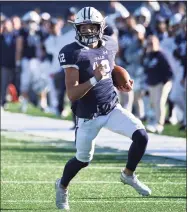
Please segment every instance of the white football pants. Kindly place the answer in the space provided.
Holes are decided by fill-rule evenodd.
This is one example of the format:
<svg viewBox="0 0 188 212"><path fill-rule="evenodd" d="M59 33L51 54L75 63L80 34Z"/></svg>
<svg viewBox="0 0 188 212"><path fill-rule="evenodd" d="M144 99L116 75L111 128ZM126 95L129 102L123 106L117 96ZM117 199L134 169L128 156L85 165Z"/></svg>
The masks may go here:
<svg viewBox="0 0 188 212"><path fill-rule="evenodd" d="M133 133L138 129L145 129L145 128L141 121L138 119L131 113L127 110L123 108L122 108L120 104L116 104L118 105L107 115L101 116L96 117L98 118L90 119L78 118L78 128L76 134L76 150L77 148L76 157L77 159L82 162L88 162L92 160L94 152L95 144L95 139L102 127L104 127L112 131L125 136L132 138Z"/></svg>
<svg viewBox="0 0 188 212"><path fill-rule="evenodd" d="M21 64L22 71L21 74L20 85L20 89L22 93L24 92L28 93L30 85L31 85L34 75L35 74L38 72L39 72L38 69L40 61L36 58L29 59L25 58L23 58Z"/></svg>

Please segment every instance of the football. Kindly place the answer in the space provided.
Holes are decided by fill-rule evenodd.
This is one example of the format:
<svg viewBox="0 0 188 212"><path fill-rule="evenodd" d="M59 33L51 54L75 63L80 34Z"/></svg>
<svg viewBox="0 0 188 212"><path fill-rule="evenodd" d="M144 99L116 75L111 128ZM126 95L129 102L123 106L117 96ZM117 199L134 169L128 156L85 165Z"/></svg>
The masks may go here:
<svg viewBox="0 0 188 212"><path fill-rule="evenodd" d="M126 83L129 82L130 78L129 74L127 72L123 67L119 66L114 66L114 68L112 72L112 77L114 86L116 87L125 86Z"/></svg>

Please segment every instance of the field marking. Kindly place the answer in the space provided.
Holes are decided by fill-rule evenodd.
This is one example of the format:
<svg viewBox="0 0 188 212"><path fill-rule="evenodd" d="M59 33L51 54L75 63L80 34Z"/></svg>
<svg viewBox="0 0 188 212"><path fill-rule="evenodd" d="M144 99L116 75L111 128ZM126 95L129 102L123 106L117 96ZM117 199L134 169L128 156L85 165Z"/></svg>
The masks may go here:
<svg viewBox="0 0 188 212"><path fill-rule="evenodd" d="M177 167L175 166L181 167L185 167L186 169L186 165L180 164L156 164L157 167Z"/></svg>
<svg viewBox="0 0 188 212"><path fill-rule="evenodd" d="M4 168L36 168L34 167L39 168L47 168L45 167L53 168L62 168L65 166L55 165L50 165L52 164L44 165L46 164L42 165L33 165L35 164L29 165L30 164L26 165L8 165L4 164L3 166L1 163L1 167ZM97 166L90 166L85 169L85 170L88 169L103 169L101 170L106 169L118 169L120 170L124 167L111 166L107 167L109 166L103 167L102 165L101 167ZM174 165L170 165L166 167L172 167L176 166L179 167L186 168L186 165L182 165L176 164L178 165L172 164ZM137 169L153 168L156 169L154 168L159 168L158 164L157 167L153 166L154 167L137 167ZM162 166L160 167L164 167L166 166Z"/></svg>
<svg viewBox="0 0 188 212"><path fill-rule="evenodd" d="M56 165L58 166L48 165L6 165L5 163L4 167L3 166L2 164L1 167L3 168L31 168L31 167L33 168L37 167L35 168L47 168L45 167L54 168L61 168L65 167L63 166L64 165L60 166ZM113 167L101 167L95 166L91 166L89 167L88 167L84 170L89 169L117 169L121 170L123 167L124 166L120 167L115 166ZM139 169L142 167L138 167Z"/></svg>
<svg viewBox="0 0 188 212"><path fill-rule="evenodd" d="M182 204L182 203L185 204L186 202L186 200L175 199L169 200L149 200L151 199L145 200L136 200L132 199L134 200L95 200L71 200L68 202L73 203L161 203L159 204L166 202L164 203L174 202ZM16 204L23 203L53 203L54 201L47 200L41 201L43 200L7 200L3 201L2 199L2 202L7 203L18 203ZM146 198L148 197L143 197ZM162 196L161 198L163 198Z"/></svg>
<svg viewBox="0 0 188 212"><path fill-rule="evenodd" d="M1 183L6 184L53 184L56 182L54 181L1 181ZM122 182L114 181L72 181L71 185L72 184L122 184ZM175 185L184 185L187 183L185 182L143 182L143 183L155 185L162 185L166 184Z"/></svg>

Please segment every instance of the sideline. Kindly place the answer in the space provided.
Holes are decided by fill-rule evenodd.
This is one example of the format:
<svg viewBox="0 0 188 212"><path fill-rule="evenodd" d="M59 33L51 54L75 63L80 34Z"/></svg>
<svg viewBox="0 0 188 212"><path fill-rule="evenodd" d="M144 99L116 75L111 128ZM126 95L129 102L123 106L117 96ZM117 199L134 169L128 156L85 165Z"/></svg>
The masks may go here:
<svg viewBox="0 0 188 212"><path fill-rule="evenodd" d="M22 132L27 135L33 135L55 140L64 140L74 142L74 131L69 129L74 125L71 121L64 120L60 120L44 117L39 117L27 115L26 114L14 113L4 111L1 115L1 130L8 131ZM157 156L160 156L186 161L186 138L181 138L168 136L160 135L149 133L149 140L147 148L146 154ZM131 142L129 138L117 134L110 131L106 129L102 129L96 139L96 145L103 148L107 147L119 150L128 150L130 146Z"/></svg>

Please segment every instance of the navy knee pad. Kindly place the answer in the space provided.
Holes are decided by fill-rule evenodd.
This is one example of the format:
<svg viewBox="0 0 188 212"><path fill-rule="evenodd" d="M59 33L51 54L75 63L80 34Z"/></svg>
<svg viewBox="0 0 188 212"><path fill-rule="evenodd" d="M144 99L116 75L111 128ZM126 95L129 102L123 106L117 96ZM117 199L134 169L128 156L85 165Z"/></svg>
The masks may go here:
<svg viewBox="0 0 188 212"><path fill-rule="evenodd" d="M72 158L75 160L77 165L78 165L78 167L84 168L88 166L90 162L85 162L79 161L76 157Z"/></svg>
<svg viewBox="0 0 188 212"><path fill-rule="evenodd" d="M133 142L138 143L140 144L138 145L140 145L144 144L142 145L146 146L148 142L148 137L147 133L145 129L139 129L137 130L133 133L132 138Z"/></svg>

